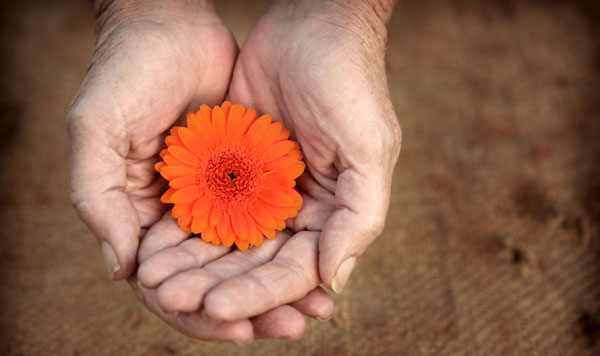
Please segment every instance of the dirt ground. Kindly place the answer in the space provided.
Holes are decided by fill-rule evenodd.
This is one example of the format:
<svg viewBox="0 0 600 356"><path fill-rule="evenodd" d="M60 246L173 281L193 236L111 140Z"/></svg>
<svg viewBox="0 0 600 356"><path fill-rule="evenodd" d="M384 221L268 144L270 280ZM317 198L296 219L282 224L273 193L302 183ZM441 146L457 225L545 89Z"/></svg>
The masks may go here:
<svg viewBox="0 0 600 356"><path fill-rule="evenodd" d="M600 11L593 1L407 1L397 8L389 29L387 61L391 94L405 136L397 170L386 230L362 258L344 294L336 298L334 317L329 323L310 320L304 337L297 341L256 341L247 347L191 340L172 330L139 304L126 284L108 282L99 247L69 204L64 120L68 104L82 80L93 48L93 18L87 1L22 1L4 8L1 15L0 152L0 355L495 355L600 355ZM218 1L218 9L239 40L267 5L260 1Z"/></svg>

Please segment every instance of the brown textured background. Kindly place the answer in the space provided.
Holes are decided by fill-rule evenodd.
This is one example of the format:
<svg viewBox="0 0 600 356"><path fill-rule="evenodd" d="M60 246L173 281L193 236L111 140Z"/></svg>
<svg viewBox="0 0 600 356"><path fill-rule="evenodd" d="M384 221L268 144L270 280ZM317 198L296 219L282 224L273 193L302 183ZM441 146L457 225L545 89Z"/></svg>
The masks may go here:
<svg viewBox="0 0 600 356"><path fill-rule="evenodd" d="M176 334L138 303L126 284L108 282L101 256L94 239L69 206L64 120L68 104L82 79L93 48L93 18L86 1L22 1L1 9L0 151L0 355L282 355L600 355L600 10L595 1L407 1L396 9L389 31L387 62L392 97L404 132L403 150L397 168L389 217L385 231L362 259L343 296L337 297L333 321L322 323L310 320L305 336L299 341L256 341L247 347L195 341ZM219 1L219 10L239 41L267 4L249 1Z"/></svg>

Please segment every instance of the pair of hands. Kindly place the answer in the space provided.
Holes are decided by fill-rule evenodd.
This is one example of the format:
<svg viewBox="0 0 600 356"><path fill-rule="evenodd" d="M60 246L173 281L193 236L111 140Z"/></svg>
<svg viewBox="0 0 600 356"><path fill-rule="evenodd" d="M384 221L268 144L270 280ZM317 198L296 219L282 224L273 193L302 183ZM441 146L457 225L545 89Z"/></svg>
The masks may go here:
<svg viewBox="0 0 600 356"><path fill-rule="evenodd" d="M388 94L384 68L385 18L392 7L375 7L358 0L351 6L331 2L274 2L268 12L256 23L239 53L235 40L207 1L107 1L97 6L97 44L88 73L71 107L68 118L71 188L71 199L80 216L97 236L113 279L127 279L139 299L160 318L184 334L201 339L247 342L255 338L298 338L305 329L304 314L324 320L332 313L333 301L319 286L321 282L338 293L342 290L358 258L382 230L388 206L392 173L400 148L400 130ZM170 127L180 123L186 112L196 110L201 104L218 105L226 98L283 122L301 146L308 169L298 180L298 188L304 199L303 209L276 238L246 252L205 243L181 230L159 199L167 184L153 169Z"/></svg>

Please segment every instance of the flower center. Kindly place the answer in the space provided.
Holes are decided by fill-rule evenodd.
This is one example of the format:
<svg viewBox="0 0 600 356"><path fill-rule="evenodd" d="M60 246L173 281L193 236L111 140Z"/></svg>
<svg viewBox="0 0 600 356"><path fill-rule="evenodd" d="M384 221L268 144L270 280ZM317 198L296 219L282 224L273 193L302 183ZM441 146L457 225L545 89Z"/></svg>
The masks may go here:
<svg viewBox="0 0 600 356"><path fill-rule="evenodd" d="M257 198L260 191L264 183L264 179L262 175L262 166L253 154L242 147L228 147L219 149L209 156L204 169L204 177L199 177L201 182L205 182L207 191L212 197L214 202L223 209L229 209L229 207L235 207L244 210L248 208Z"/></svg>

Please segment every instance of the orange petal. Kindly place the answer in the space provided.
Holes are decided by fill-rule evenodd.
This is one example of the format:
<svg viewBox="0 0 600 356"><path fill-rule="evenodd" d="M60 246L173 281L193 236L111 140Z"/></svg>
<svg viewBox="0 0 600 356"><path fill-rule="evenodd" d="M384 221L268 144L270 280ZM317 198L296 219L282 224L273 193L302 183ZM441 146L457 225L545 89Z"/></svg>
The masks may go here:
<svg viewBox="0 0 600 356"><path fill-rule="evenodd" d="M298 160L288 157L284 156L276 159L264 164L263 169L265 171L275 170L291 166L299 162L298 161Z"/></svg>
<svg viewBox="0 0 600 356"><path fill-rule="evenodd" d="M204 196L202 196L195 201L193 206L192 209L192 213L194 217L200 216L203 215L209 215L212 205L211 200Z"/></svg>
<svg viewBox="0 0 600 356"><path fill-rule="evenodd" d="M248 239L247 239L252 245L256 245L256 241L259 239L259 235L262 236L262 234L259 229L258 230L257 224L252 216L247 214L242 214L246 220L247 225L248 229Z"/></svg>
<svg viewBox="0 0 600 356"><path fill-rule="evenodd" d="M162 202L166 204L172 203L171 200L171 198L174 192L176 192L176 190L172 188L170 188L164 192L160 199L161 201Z"/></svg>
<svg viewBox="0 0 600 356"><path fill-rule="evenodd" d="M164 162L168 165L176 165L183 166L194 169L194 167L190 166L187 164L175 158L172 154L168 153L163 157ZM182 146L170 146L173 147L184 147Z"/></svg>
<svg viewBox="0 0 600 356"><path fill-rule="evenodd" d="M190 203L200 197L200 193L197 185L193 185L195 186L190 186L179 189L171 196L171 201L176 204L183 204ZM190 214L191 217L191 211Z"/></svg>
<svg viewBox="0 0 600 356"><path fill-rule="evenodd" d="M158 172L160 172L161 169L166 166L166 163L162 161L159 162L158 162L154 165L154 169Z"/></svg>
<svg viewBox="0 0 600 356"><path fill-rule="evenodd" d="M215 228L210 228L205 232L202 234L205 235L206 239L215 245L217 245L221 243L220 239L217 234L217 232Z"/></svg>
<svg viewBox="0 0 600 356"><path fill-rule="evenodd" d="M282 189L286 189L293 188L296 184L295 180L281 173L275 172L276 173L269 174L265 176L265 186L275 188Z"/></svg>
<svg viewBox="0 0 600 356"><path fill-rule="evenodd" d="M257 152L261 153L268 148L274 143L282 128L282 124L279 122L275 122L269 127L260 141L255 147L256 147Z"/></svg>
<svg viewBox="0 0 600 356"><path fill-rule="evenodd" d="M249 246L249 242L245 240L236 239L235 243L237 246L241 251L245 251L247 250Z"/></svg>
<svg viewBox="0 0 600 356"><path fill-rule="evenodd" d="M228 142L227 133L227 122L226 117L223 111L220 107L216 106L213 110L212 116L213 124L216 129L217 134L220 142Z"/></svg>
<svg viewBox="0 0 600 356"><path fill-rule="evenodd" d="M240 211L236 210L237 209L232 209L231 214L231 221L233 230L238 237L242 240L248 240L248 228L246 220Z"/></svg>
<svg viewBox="0 0 600 356"><path fill-rule="evenodd" d="M275 228L277 229L275 230L283 230L286 226L285 222L282 220L276 220L276 224L277 223Z"/></svg>
<svg viewBox="0 0 600 356"><path fill-rule="evenodd" d="M266 202L272 205L277 206L288 206L293 205L293 201L288 193L279 189L264 186L260 193L260 198Z"/></svg>
<svg viewBox="0 0 600 356"><path fill-rule="evenodd" d="M296 149L294 149L285 155L288 157L293 158L298 160L302 160L303 156L300 150L299 144Z"/></svg>
<svg viewBox="0 0 600 356"><path fill-rule="evenodd" d="M257 224L257 226L259 229L264 235L266 237L271 240L275 238L276 234L276 232L274 229L268 228L259 224Z"/></svg>
<svg viewBox="0 0 600 356"><path fill-rule="evenodd" d="M292 166L283 168L277 171L288 176L293 179L295 179L301 175L304 171L305 167L305 165L303 162L299 162Z"/></svg>
<svg viewBox="0 0 600 356"><path fill-rule="evenodd" d="M250 126L256 119L256 111L253 109L248 109L244 115L242 121L242 125L243 129L242 130L242 134L245 134Z"/></svg>
<svg viewBox="0 0 600 356"><path fill-rule="evenodd" d="M183 145L183 142L176 136L172 135L165 137L165 142L167 146L176 145Z"/></svg>
<svg viewBox="0 0 600 356"><path fill-rule="evenodd" d="M168 149L162 149L159 154L161 158L164 158L165 155L168 154Z"/></svg>
<svg viewBox="0 0 600 356"><path fill-rule="evenodd" d="M282 128L276 140L276 142L284 140L288 140L289 139L290 131L286 128Z"/></svg>
<svg viewBox="0 0 600 356"><path fill-rule="evenodd" d="M285 208L281 207L274 206L264 201L259 199L259 202L269 213L271 215L276 219L283 220L288 218Z"/></svg>
<svg viewBox="0 0 600 356"><path fill-rule="evenodd" d="M201 105L197 113L199 117L203 120L210 122L212 121L212 110L209 106L202 104L204 105Z"/></svg>
<svg viewBox="0 0 600 356"><path fill-rule="evenodd" d="M239 104L234 104L231 108L228 115L227 122L227 132L228 138L230 142L240 142L241 140L244 128L243 125L243 117L245 110L243 106Z"/></svg>
<svg viewBox="0 0 600 356"><path fill-rule="evenodd" d="M224 215L224 216L216 227L218 236L223 244L228 247L232 245L235 240L235 235L232 229L230 220L229 215Z"/></svg>
<svg viewBox="0 0 600 356"><path fill-rule="evenodd" d="M189 203L187 204L175 204L172 210L172 216L175 218L179 218L191 212L192 206L194 204Z"/></svg>
<svg viewBox="0 0 600 356"><path fill-rule="evenodd" d="M258 223L268 228L274 228L276 224L275 220L269 213L266 209L259 204L255 203L249 211L252 216L256 221Z"/></svg>
<svg viewBox="0 0 600 356"><path fill-rule="evenodd" d="M196 170L192 168L187 166L173 165L169 165L162 168L160 173L165 179L170 180L177 177L188 175L196 176Z"/></svg>
<svg viewBox="0 0 600 356"><path fill-rule="evenodd" d="M230 109L232 105L233 104L229 101L224 101L221 105L220 107L226 117L227 117Z"/></svg>
<svg viewBox="0 0 600 356"><path fill-rule="evenodd" d="M175 145L168 148L169 152L177 159L191 166L198 166L198 156L197 156L189 150L182 146ZM188 131L192 131L188 129Z"/></svg>
<svg viewBox="0 0 600 356"><path fill-rule="evenodd" d="M284 141L275 142L274 144L267 148L263 155L263 161L266 163L274 160L283 156L289 152L295 147L296 143L292 141L286 140Z"/></svg>
<svg viewBox="0 0 600 356"><path fill-rule="evenodd" d="M250 147L254 147L258 144L271 124L272 119L270 115L263 115L254 122L249 128L246 134L246 139Z"/></svg>
<svg viewBox="0 0 600 356"><path fill-rule="evenodd" d="M189 226L192 220L192 216L191 213L189 213L179 218L178 219L178 223L179 225L182 229L187 228L189 230L185 230L185 231L189 231L190 226L189 228Z"/></svg>
<svg viewBox="0 0 600 356"><path fill-rule="evenodd" d="M303 199L300 193L293 189L289 189L291 190L287 190L286 192L291 198L293 202L293 206L295 206L299 208L302 207L303 201Z"/></svg>
<svg viewBox="0 0 600 356"><path fill-rule="evenodd" d="M224 215L222 210L215 206L214 205L211 209L210 214L210 226L213 227L217 226L217 225L222 219Z"/></svg>
<svg viewBox="0 0 600 356"><path fill-rule="evenodd" d="M200 233L200 237L204 242L209 243L211 242L210 237L208 233L209 230L205 230Z"/></svg>
<svg viewBox="0 0 600 356"><path fill-rule="evenodd" d="M194 133L190 128L180 127L179 130L180 137L185 146L197 157L202 157L207 149L206 144L201 141L198 136L194 134ZM192 165L198 165L198 158L192 161Z"/></svg>
<svg viewBox="0 0 600 356"><path fill-rule="evenodd" d="M186 176L182 176L172 179L174 180L169 181L169 185L170 187L178 189L184 187L198 184L197 180L195 176L187 175Z"/></svg>
<svg viewBox="0 0 600 356"><path fill-rule="evenodd" d="M209 228L208 215L209 214L204 214L203 216L195 217L193 217L191 225L191 229L193 233L197 234L202 232L208 229Z"/></svg>

